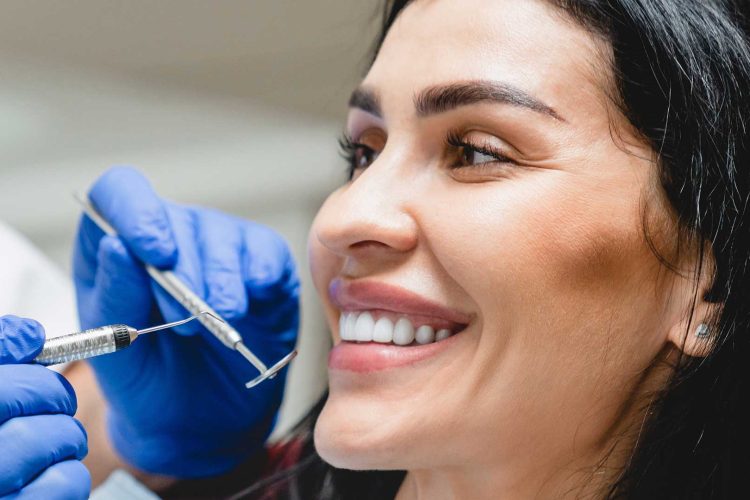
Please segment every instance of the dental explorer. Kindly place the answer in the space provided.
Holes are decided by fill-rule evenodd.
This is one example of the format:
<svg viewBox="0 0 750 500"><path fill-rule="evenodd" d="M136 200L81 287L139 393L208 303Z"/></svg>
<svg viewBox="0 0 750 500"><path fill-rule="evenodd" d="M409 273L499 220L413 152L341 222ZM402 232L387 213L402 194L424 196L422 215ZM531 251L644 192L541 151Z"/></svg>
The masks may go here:
<svg viewBox="0 0 750 500"><path fill-rule="evenodd" d="M122 350L128 347L141 335L167 329L181 325L205 315L210 315L209 311L198 314L182 320L139 330L124 324L113 324L47 339L40 354L34 359L36 363L47 366L85 359Z"/></svg>
<svg viewBox="0 0 750 500"><path fill-rule="evenodd" d="M288 354L275 364L269 368L245 345L239 333L228 323L222 320L220 316L182 281L178 276L171 271L158 269L153 266L144 263L147 272L154 281L159 285L191 314L197 316L197 320L220 341L227 347L238 352L259 371L260 375L244 385L249 389L267 379L272 378L297 355L296 349ZM82 207L85 214L106 234L113 236L118 236L113 227L100 215L91 202L76 194L75 198ZM205 315L200 314L204 312L210 313Z"/></svg>

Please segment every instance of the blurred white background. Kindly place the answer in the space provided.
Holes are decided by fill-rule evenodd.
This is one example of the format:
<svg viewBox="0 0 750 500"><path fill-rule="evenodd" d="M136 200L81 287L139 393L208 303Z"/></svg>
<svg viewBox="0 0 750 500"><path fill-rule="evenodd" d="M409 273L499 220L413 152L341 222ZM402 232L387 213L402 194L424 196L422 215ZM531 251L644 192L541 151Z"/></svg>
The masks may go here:
<svg viewBox="0 0 750 500"><path fill-rule="evenodd" d="M69 274L71 245L79 213L70 194L84 191L102 171L113 164L132 164L146 173L160 193L176 201L212 206L271 225L287 238L297 258L303 281L303 326L298 360L293 368L281 425L285 427L307 409L325 387L325 362L329 337L308 275L305 249L308 227L325 195L344 179L344 164L337 154L336 140L342 127L347 97L364 71L376 30L378 3L366 0L211 0L120 1L116 0L4 0L0 5L0 72L0 219L15 227Z"/></svg>

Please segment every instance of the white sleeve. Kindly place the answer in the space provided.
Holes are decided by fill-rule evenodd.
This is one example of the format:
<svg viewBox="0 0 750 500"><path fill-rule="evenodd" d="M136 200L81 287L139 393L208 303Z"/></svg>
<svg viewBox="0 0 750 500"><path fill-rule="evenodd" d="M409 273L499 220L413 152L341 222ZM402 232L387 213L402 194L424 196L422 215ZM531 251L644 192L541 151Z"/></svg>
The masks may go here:
<svg viewBox="0 0 750 500"><path fill-rule="evenodd" d="M72 281L64 275L60 269L51 262L27 240L14 230L0 222L0 298L0 315L10 314L32 318L42 323L49 337L74 332L78 325Z"/></svg>
<svg viewBox="0 0 750 500"><path fill-rule="evenodd" d="M0 222L0 315L13 315L35 319L43 325L48 338L70 333L79 329L72 281L42 253L16 231ZM53 367L58 371L64 370L64 364Z"/></svg>

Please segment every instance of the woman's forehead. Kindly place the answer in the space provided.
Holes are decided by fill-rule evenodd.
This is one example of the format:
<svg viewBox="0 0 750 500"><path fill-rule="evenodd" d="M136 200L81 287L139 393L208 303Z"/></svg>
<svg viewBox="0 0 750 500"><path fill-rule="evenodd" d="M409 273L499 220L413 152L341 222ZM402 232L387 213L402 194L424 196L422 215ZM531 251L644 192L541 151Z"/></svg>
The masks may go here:
<svg viewBox="0 0 750 500"><path fill-rule="evenodd" d="M379 93L386 108L390 100L394 106L403 107L416 93L431 86L466 80L498 81L518 87L559 111L561 115L572 114L588 114L606 106L612 71L605 55L606 45L566 17L561 10L544 2L532 0L416 0L403 11L390 30L374 64L363 84Z"/></svg>

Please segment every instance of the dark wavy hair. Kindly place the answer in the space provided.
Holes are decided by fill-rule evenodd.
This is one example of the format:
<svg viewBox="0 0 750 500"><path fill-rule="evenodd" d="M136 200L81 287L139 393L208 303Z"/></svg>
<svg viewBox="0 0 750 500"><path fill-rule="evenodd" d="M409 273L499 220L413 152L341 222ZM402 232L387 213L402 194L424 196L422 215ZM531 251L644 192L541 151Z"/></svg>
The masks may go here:
<svg viewBox="0 0 750 500"><path fill-rule="evenodd" d="M710 256L711 267L698 266L694 273L713 273L706 299L716 304L717 313L712 320L712 350L705 358L681 357L669 382L645 414L645 426L630 461L606 494L608 498L662 499L667 498L735 498L747 488L745 475L750 464L750 414L745 399L750 399L750 255L750 140L747 121L750 117L750 51L747 36L750 1L734 0L547 0L584 28L607 41L613 48L611 66L616 92L610 97L639 134L658 154L658 173L664 196L670 203L679 226L673 239L680 249L697 253L695 261L701 263ZM394 498L405 472L361 472L338 470L323 462L314 450L311 430L324 403L325 397L294 432L304 443L303 459L294 467L255 486L254 493L272 487L288 498L345 499ZM382 30L376 44L376 53L394 21L411 0L388 0L384 6ZM668 258L659 257L672 272L681 272Z"/></svg>

